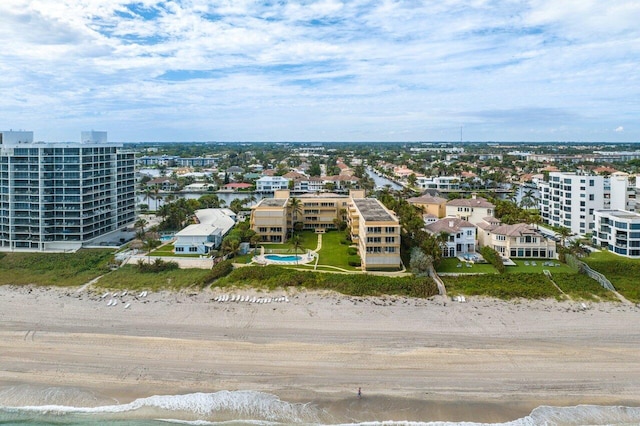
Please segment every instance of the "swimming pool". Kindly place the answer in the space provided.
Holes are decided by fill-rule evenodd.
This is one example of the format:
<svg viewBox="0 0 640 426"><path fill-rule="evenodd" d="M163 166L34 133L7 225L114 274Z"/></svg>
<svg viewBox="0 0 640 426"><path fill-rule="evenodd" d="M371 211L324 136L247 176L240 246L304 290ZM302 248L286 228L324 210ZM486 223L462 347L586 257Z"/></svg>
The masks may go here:
<svg viewBox="0 0 640 426"><path fill-rule="evenodd" d="M160 241L162 241L164 242L172 240L175 237L172 235L164 235L160 237Z"/></svg>
<svg viewBox="0 0 640 426"><path fill-rule="evenodd" d="M296 255L281 255L269 254L264 256L264 258L271 261L292 262L300 261L302 258L302 256Z"/></svg>

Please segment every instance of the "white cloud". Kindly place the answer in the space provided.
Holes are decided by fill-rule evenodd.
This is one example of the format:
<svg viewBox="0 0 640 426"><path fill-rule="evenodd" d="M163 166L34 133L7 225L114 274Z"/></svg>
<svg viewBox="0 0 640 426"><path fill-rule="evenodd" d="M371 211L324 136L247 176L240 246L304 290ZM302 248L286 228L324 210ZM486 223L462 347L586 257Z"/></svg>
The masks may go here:
<svg viewBox="0 0 640 426"><path fill-rule="evenodd" d="M624 131L624 127L623 126L619 126L613 131L620 133Z"/></svg>
<svg viewBox="0 0 640 426"><path fill-rule="evenodd" d="M532 0L526 3L509 0L445 0L433 4L401 0L313 0L266 3L249 0L134 1L130 0L9 0L0 2L0 86L0 128L31 128L43 139L69 139L84 127L105 128L122 140L178 138L248 140L258 137L275 140L308 139L370 140L401 135L408 139L442 138L450 130L453 141L461 121L469 124L464 137L499 140L535 138L603 139L604 130L619 127L618 136L640 141L640 134L622 128L637 119L640 78L636 71L640 55L640 2L580 0ZM170 122L174 133L161 130L160 122Z"/></svg>

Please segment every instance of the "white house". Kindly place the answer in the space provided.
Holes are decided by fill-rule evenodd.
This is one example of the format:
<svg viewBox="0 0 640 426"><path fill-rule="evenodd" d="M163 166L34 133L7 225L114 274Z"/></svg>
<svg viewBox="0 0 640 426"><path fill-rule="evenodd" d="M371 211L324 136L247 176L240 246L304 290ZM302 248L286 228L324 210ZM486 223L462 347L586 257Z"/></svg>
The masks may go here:
<svg viewBox="0 0 640 426"><path fill-rule="evenodd" d="M273 192L277 190L285 190L289 188L289 179L285 178L281 176L263 176L256 180L256 192Z"/></svg>
<svg viewBox="0 0 640 426"><path fill-rule="evenodd" d="M212 249L219 247L224 237L233 227L236 221L236 216L234 212L229 209L202 209L195 212L198 223L190 225L175 234L174 253L202 254L207 254Z"/></svg>
<svg viewBox="0 0 640 426"><path fill-rule="evenodd" d="M445 247L443 247L443 257L456 257L468 253L475 253L476 249L476 227L468 221L454 217L446 217L430 223L425 226L425 230L433 235L437 235L445 232L448 236Z"/></svg>
<svg viewBox="0 0 640 426"><path fill-rule="evenodd" d="M454 199L447 202L446 209L446 215L460 218L476 225L484 221L484 217L490 217L494 215L495 205L482 197L478 197L474 192L471 199Z"/></svg>

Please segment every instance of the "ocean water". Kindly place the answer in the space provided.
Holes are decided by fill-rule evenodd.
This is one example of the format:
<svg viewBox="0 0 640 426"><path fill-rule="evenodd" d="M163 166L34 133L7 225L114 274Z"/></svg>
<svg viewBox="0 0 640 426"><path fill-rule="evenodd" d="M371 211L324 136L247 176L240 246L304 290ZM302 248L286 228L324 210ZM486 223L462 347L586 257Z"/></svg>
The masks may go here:
<svg viewBox="0 0 640 426"><path fill-rule="evenodd" d="M34 389L22 386L0 389L0 425L90 425L145 426L178 424L191 425L266 425L327 425L398 426L402 425L449 426L458 425L469 426L492 425L517 426L564 425L570 426L603 425L640 425L640 407L606 406L585 405L569 407L558 407L542 406L535 409L527 416L502 423L405 421L380 419L375 421L360 421L350 418L349 414L330 414L312 404L288 403L271 394L252 391L223 391L212 393L197 393L182 395L163 395L141 398L126 404L105 404L93 395L79 391L60 388ZM32 400L39 400L43 404L29 405ZM65 401L74 401L75 405L59 404Z"/></svg>

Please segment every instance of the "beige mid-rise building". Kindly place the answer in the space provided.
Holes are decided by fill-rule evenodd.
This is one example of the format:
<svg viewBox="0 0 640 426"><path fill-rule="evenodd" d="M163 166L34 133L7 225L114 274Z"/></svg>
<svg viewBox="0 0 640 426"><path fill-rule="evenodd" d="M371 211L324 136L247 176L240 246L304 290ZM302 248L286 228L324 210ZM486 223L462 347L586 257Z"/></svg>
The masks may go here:
<svg viewBox="0 0 640 426"><path fill-rule="evenodd" d="M381 269L397 269L401 268L400 251L400 224L395 214L384 207L378 200L366 198L364 190L352 190L348 196L330 193L306 194L296 197L291 197L289 191L275 191L275 197L261 200L256 206L252 207L250 226L261 238L263 242L281 243L286 241L290 231L298 221L303 229L321 232L337 228L338 224L343 221L349 226L350 234L354 243L358 245L358 249L362 262L362 268L366 270Z"/></svg>

